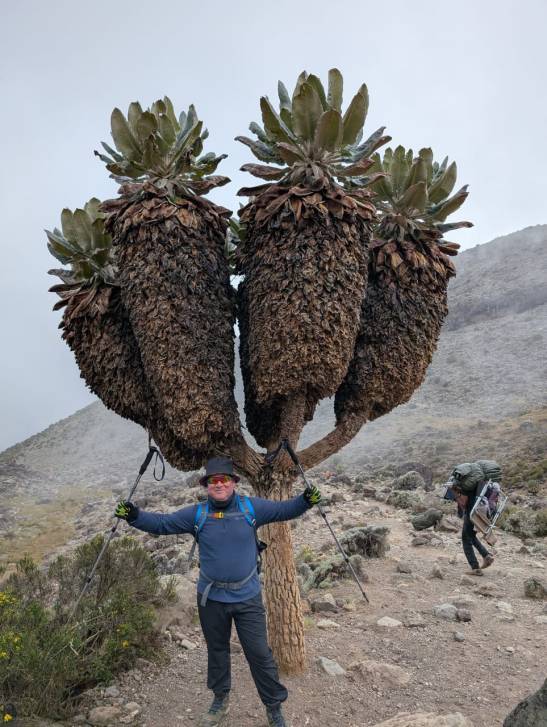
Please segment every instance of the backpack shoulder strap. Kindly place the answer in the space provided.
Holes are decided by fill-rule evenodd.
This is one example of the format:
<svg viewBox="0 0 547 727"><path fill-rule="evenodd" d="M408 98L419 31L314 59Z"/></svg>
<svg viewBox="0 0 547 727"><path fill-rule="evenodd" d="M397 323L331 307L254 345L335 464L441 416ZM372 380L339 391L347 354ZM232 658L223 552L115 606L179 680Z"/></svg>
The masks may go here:
<svg viewBox="0 0 547 727"><path fill-rule="evenodd" d="M209 513L209 504L207 501L204 505L199 503L196 509L196 512L194 520L194 536L197 541L199 533L203 527Z"/></svg>
<svg viewBox="0 0 547 727"><path fill-rule="evenodd" d="M209 505L208 502L204 505L200 503L197 506L194 518L194 540L188 557L188 561L190 564L193 559L197 543L198 543L199 533L203 527L207 518L209 511Z"/></svg>
<svg viewBox="0 0 547 727"><path fill-rule="evenodd" d="M243 499L238 495L236 495L238 507L245 517L249 525L256 530L256 521L254 508L250 499L246 494Z"/></svg>

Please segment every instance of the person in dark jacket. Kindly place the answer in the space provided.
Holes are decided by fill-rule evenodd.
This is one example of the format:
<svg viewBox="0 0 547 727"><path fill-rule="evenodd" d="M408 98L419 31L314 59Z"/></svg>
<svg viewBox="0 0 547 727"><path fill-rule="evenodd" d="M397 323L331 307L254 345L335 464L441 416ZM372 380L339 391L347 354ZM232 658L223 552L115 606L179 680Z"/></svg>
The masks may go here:
<svg viewBox="0 0 547 727"><path fill-rule="evenodd" d="M479 540L476 533L475 527L470 517L478 492L477 493L478 486L470 493L464 494L456 482L451 486L458 508L458 516L463 519L462 531L461 535L463 550L470 567L469 575L478 576L482 576L484 569L492 565L494 561L494 557ZM483 558L481 565L479 565L474 549L476 549Z"/></svg>
<svg viewBox="0 0 547 727"><path fill-rule="evenodd" d="M247 499L236 492L235 486L239 479L234 473L232 460L219 456L206 463L206 473L200 482L207 487L208 497L206 506L196 504L169 514L145 512L130 502L120 501L115 516L125 519L133 527L154 534L193 534L199 542L200 572L197 588L199 617L208 652L207 686L215 693L211 706L199 723L200 727L208 727L221 724L229 709L229 695L231 687L230 658L230 633L234 623L258 693L266 708L269 727L286 727L281 707L289 693L279 680L277 667L267 641L266 622L257 564L260 545L255 529L267 523L285 521L298 517L320 501L322 495L315 486L307 488L303 494L286 501L277 501L253 497Z"/></svg>

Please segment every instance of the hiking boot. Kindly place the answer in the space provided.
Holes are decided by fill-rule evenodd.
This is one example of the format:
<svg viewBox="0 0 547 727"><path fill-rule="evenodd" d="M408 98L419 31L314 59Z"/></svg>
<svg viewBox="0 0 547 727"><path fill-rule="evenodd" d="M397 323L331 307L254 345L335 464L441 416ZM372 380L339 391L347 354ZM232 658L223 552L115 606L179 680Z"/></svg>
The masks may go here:
<svg viewBox="0 0 547 727"><path fill-rule="evenodd" d="M483 572L482 572L481 568L474 568L467 572L467 575L476 576L483 576Z"/></svg>
<svg viewBox="0 0 547 727"><path fill-rule="evenodd" d="M274 707L266 707L266 712L268 720L268 727L287 727L287 726L282 713L281 705L278 705Z"/></svg>
<svg viewBox="0 0 547 727"><path fill-rule="evenodd" d="M494 556L490 554L483 558L483 561L481 565L481 569L484 569L492 565L494 561Z"/></svg>
<svg viewBox="0 0 547 727"><path fill-rule="evenodd" d="M203 715L199 723L199 727L211 727L222 724L226 715L229 713L229 693L224 693L214 697L213 701L207 713Z"/></svg>

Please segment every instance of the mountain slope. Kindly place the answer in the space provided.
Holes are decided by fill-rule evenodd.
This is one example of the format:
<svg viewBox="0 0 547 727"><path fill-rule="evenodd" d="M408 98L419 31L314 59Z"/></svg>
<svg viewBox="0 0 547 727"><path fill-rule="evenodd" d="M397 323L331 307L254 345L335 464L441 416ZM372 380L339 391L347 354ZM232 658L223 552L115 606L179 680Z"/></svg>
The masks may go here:
<svg viewBox="0 0 547 727"><path fill-rule="evenodd" d="M424 382L410 402L377 421L364 426L358 435L333 461L352 470L367 465L422 461L441 478L456 462L479 457L497 458L506 467L520 457L538 464L547 459L545 448L547 413L547 225L531 227L463 252L456 260L458 275L449 288L450 315L440 337L439 346ZM79 502L111 491L112 486L125 488L134 478L148 446L145 430L114 415L97 402L0 454L0 532L9 532L21 517L26 503L68 492ZM321 402L314 420L305 428L301 444L307 444L329 432L333 425L332 401ZM167 477L174 484L184 479L182 474L168 468ZM236 388L242 412L240 377Z"/></svg>

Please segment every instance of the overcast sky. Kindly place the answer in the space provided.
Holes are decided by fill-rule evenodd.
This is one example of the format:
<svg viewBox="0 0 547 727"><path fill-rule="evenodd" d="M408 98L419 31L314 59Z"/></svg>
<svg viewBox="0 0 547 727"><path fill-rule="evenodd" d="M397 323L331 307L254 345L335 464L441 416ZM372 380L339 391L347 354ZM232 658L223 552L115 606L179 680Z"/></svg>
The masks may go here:
<svg viewBox="0 0 547 727"><path fill-rule="evenodd" d="M101 140L110 141L110 111L138 99L144 107L167 94L178 112L193 102L211 134L206 150L229 155L218 170L234 179L232 184L215 192L211 198L232 209L238 209L237 189L251 180L237 169L251 158L247 149L232 139L246 132L250 120L259 120L259 95L275 98L278 78L291 88L303 68L325 79L329 67L337 66L344 74L346 103L363 81L368 85L371 101L366 131L385 125L394 142L417 149L430 145L439 159L446 155L458 162L459 182L470 184L470 196L460 217L475 222L475 227L452 235L465 249L530 225L547 222L547 146L546 142L547 4L544 0L375 1L279 0L275 3L209 0L205 2L48 0L0 2L0 53L2 173L0 195L3 252L0 273L2 348L0 360L0 451L93 401L57 328L61 314L50 311L56 298L46 290L56 281L45 272L58 264L48 253L43 229L59 226L61 208L82 206L92 195L103 199L114 196L117 188L93 153Z"/></svg>

